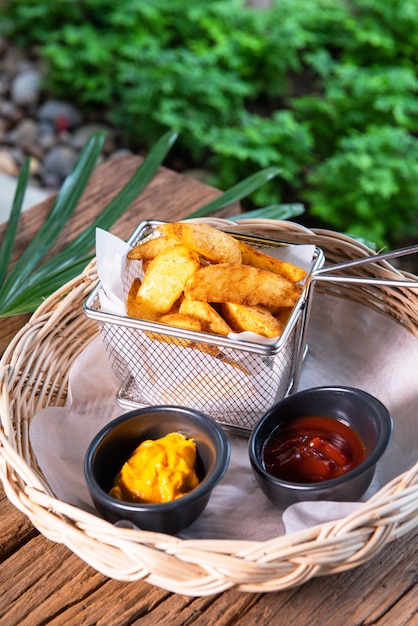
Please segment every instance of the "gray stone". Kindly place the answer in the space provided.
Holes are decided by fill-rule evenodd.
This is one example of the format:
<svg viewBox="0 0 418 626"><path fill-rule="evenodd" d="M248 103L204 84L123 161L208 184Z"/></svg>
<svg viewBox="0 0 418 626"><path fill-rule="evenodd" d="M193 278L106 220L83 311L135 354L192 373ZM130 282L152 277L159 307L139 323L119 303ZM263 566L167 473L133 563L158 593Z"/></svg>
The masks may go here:
<svg viewBox="0 0 418 626"><path fill-rule="evenodd" d="M10 87L10 91L12 99L16 104L23 106L28 106L37 104L39 102L42 77L39 71L35 69L29 69L16 75L12 81Z"/></svg>
<svg viewBox="0 0 418 626"><path fill-rule="evenodd" d="M43 166L45 170L62 178L65 178L71 171L78 157L78 152L70 146L66 145L58 145L49 150L45 156Z"/></svg>
<svg viewBox="0 0 418 626"><path fill-rule="evenodd" d="M106 135L104 150L106 152L112 152L112 146L115 150L113 138L114 136L114 131L106 125L97 123L89 123L81 126L75 130L71 138L70 142L73 147L79 150L81 150L91 135L98 131L104 131ZM109 143L108 147L105 146Z"/></svg>
<svg viewBox="0 0 418 626"><path fill-rule="evenodd" d="M80 125L83 121L83 117L80 111L70 103L63 101L51 99L44 102L39 108L37 113L39 121L53 123L56 128L71 129Z"/></svg>
<svg viewBox="0 0 418 626"><path fill-rule="evenodd" d="M35 143L38 136L38 128L37 123L33 120L29 118L24 118L9 132L7 136L9 141L16 146L24 148L29 146Z"/></svg>
<svg viewBox="0 0 418 626"><path fill-rule="evenodd" d="M42 186L53 189L58 189L61 185L63 181L62 177L58 176L58 175L46 170L42 164L37 173L40 179Z"/></svg>
<svg viewBox="0 0 418 626"><path fill-rule="evenodd" d="M40 147L44 150L50 150L57 142L57 135L52 128L44 128L39 128L39 135L38 142Z"/></svg>
<svg viewBox="0 0 418 626"><path fill-rule="evenodd" d="M9 100L2 100L0 103L0 116L7 120L12 124L17 122L24 117L24 111L13 102Z"/></svg>

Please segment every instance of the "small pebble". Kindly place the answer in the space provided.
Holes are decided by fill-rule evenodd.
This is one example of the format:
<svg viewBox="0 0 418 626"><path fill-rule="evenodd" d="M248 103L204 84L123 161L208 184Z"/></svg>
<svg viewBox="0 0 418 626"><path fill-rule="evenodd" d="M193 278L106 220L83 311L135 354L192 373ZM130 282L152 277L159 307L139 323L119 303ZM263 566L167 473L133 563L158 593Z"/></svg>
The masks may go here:
<svg viewBox="0 0 418 626"><path fill-rule="evenodd" d="M43 91L42 85L46 69L44 61L38 57L35 49L22 50L0 35L0 171L13 176L18 176L25 156L31 157L31 184L51 190L56 190L60 188L66 176L70 173L80 152L93 132L100 130L106 131L106 137L98 164L111 157L122 149L128 153L122 139L111 125L106 122L105 112L95 111L89 121L73 103L51 97Z"/></svg>

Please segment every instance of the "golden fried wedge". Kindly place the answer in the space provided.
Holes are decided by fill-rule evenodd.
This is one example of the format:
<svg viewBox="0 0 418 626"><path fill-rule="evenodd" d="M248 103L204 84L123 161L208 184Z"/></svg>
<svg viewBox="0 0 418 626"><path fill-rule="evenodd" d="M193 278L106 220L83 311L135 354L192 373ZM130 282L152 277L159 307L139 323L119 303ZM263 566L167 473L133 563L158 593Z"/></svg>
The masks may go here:
<svg viewBox="0 0 418 626"><path fill-rule="evenodd" d="M284 276L292 282L296 283L304 279L307 273L301 268L288 262L282 261L264 253L250 245L242 241L236 240L241 251L242 259L242 263L248 265Z"/></svg>
<svg viewBox="0 0 418 626"><path fill-rule="evenodd" d="M146 306L159 317L169 312L182 293L186 283L195 271L200 267L199 258L196 252L183 245L175 245L159 253L151 262L144 276L143 281L137 293L137 303Z"/></svg>
<svg viewBox="0 0 418 626"><path fill-rule="evenodd" d="M162 251L179 243L177 240L165 236L161 236L156 238L149 240L144 243L140 243L129 251L127 257L131 260L151 260L157 256Z"/></svg>
<svg viewBox="0 0 418 626"><path fill-rule="evenodd" d="M225 336L232 330L225 321L209 303L183 299L180 305L179 312L191 316L199 321L201 326L202 331L208 332Z"/></svg>
<svg viewBox="0 0 418 626"><path fill-rule="evenodd" d="M206 224L200 224L177 222L159 225L157 228L163 235L173 238L180 243L189 247L194 250L199 254L213 263L241 263L241 253L237 242L233 237Z"/></svg>
<svg viewBox="0 0 418 626"><path fill-rule="evenodd" d="M151 321L157 321L159 314L151 307L146 303L139 302L137 299L137 294L141 284L140 278L135 278L133 281L128 293L126 301L126 310L128 315L135 318L148 320Z"/></svg>
<svg viewBox="0 0 418 626"><path fill-rule="evenodd" d="M286 324L290 316L293 309L292 307L290 308L284 308L273 312L273 314L277 321L284 327Z"/></svg>
<svg viewBox="0 0 418 626"><path fill-rule="evenodd" d="M280 336L283 329L282 326L269 311L262 307L258 306L250 306L227 302L220 305L222 314L227 322L235 332L251 331L265 337L271 338Z"/></svg>
<svg viewBox="0 0 418 626"><path fill-rule="evenodd" d="M289 280L277 274L246 265L236 264L219 264L202 267L193 273L187 282L184 292L186 299L217 303L228 302L253 306L261 305L269 309L274 309L293 306L300 294L299 288Z"/></svg>
<svg viewBox="0 0 418 626"><path fill-rule="evenodd" d="M158 319L159 322L170 325L180 328L193 331L200 331L202 330L200 322L196 319L191 316L180 313L169 313L162 316Z"/></svg>

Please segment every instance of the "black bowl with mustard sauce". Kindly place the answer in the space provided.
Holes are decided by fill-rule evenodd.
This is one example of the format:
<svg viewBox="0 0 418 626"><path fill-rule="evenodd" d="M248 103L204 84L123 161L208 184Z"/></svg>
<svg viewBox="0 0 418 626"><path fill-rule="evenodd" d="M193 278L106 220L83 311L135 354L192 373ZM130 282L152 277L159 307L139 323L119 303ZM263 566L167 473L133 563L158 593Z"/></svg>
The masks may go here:
<svg viewBox="0 0 418 626"><path fill-rule="evenodd" d="M319 387L303 390L287 397L275 404L259 421L252 432L249 442L249 455L252 468L258 484L265 494L274 504L283 508L296 502L317 500L357 501L364 495L374 476L377 463L389 444L392 435L393 421L387 408L375 397L360 389L339 386L335 387Z"/></svg>
<svg viewBox="0 0 418 626"><path fill-rule="evenodd" d="M176 406L153 406L128 412L107 424L92 440L87 450L84 465L85 478L95 507L104 518L113 523L123 520L129 521L141 529L171 534L177 534L196 520L206 508L214 488L223 477L228 467L230 456L230 443L223 429L211 418L195 410ZM186 463L177 450L173 452L168 443L166 452L161 450L164 441L173 434L185 440L194 442L196 455L192 467L188 452L185 453ZM158 491L163 499L143 500L143 494L156 496ZM136 462L132 462L141 444L146 447ZM167 493L180 495L167 500ZM156 469L151 466L155 457ZM138 477L132 478L134 472L138 472ZM140 473L145 472L142 483ZM121 468L128 468L124 475ZM178 463L174 468L169 463Z"/></svg>

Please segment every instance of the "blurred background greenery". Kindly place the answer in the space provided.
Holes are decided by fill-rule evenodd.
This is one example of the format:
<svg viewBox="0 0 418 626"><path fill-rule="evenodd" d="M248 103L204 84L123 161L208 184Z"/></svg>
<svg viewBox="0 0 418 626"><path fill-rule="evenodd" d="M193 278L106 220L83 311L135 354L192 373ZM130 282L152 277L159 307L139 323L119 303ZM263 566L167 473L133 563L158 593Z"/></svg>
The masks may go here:
<svg viewBox="0 0 418 626"><path fill-rule="evenodd" d="M225 190L262 167L279 166L282 174L251 196L251 208L275 203L304 202L306 224L321 225L357 236L381 246L395 247L418 236L418 0L272 0L262 9L242 0L216 0L188 3L183 0L126 0L120 3L109 0L8 0L0 5L0 31L20 47L36 47L47 64L47 90L52 96L67 99L87 113L105 109L108 121L120 129L134 150L147 150L166 129L180 133L169 166L205 169L211 174L208 182Z"/></svg>

